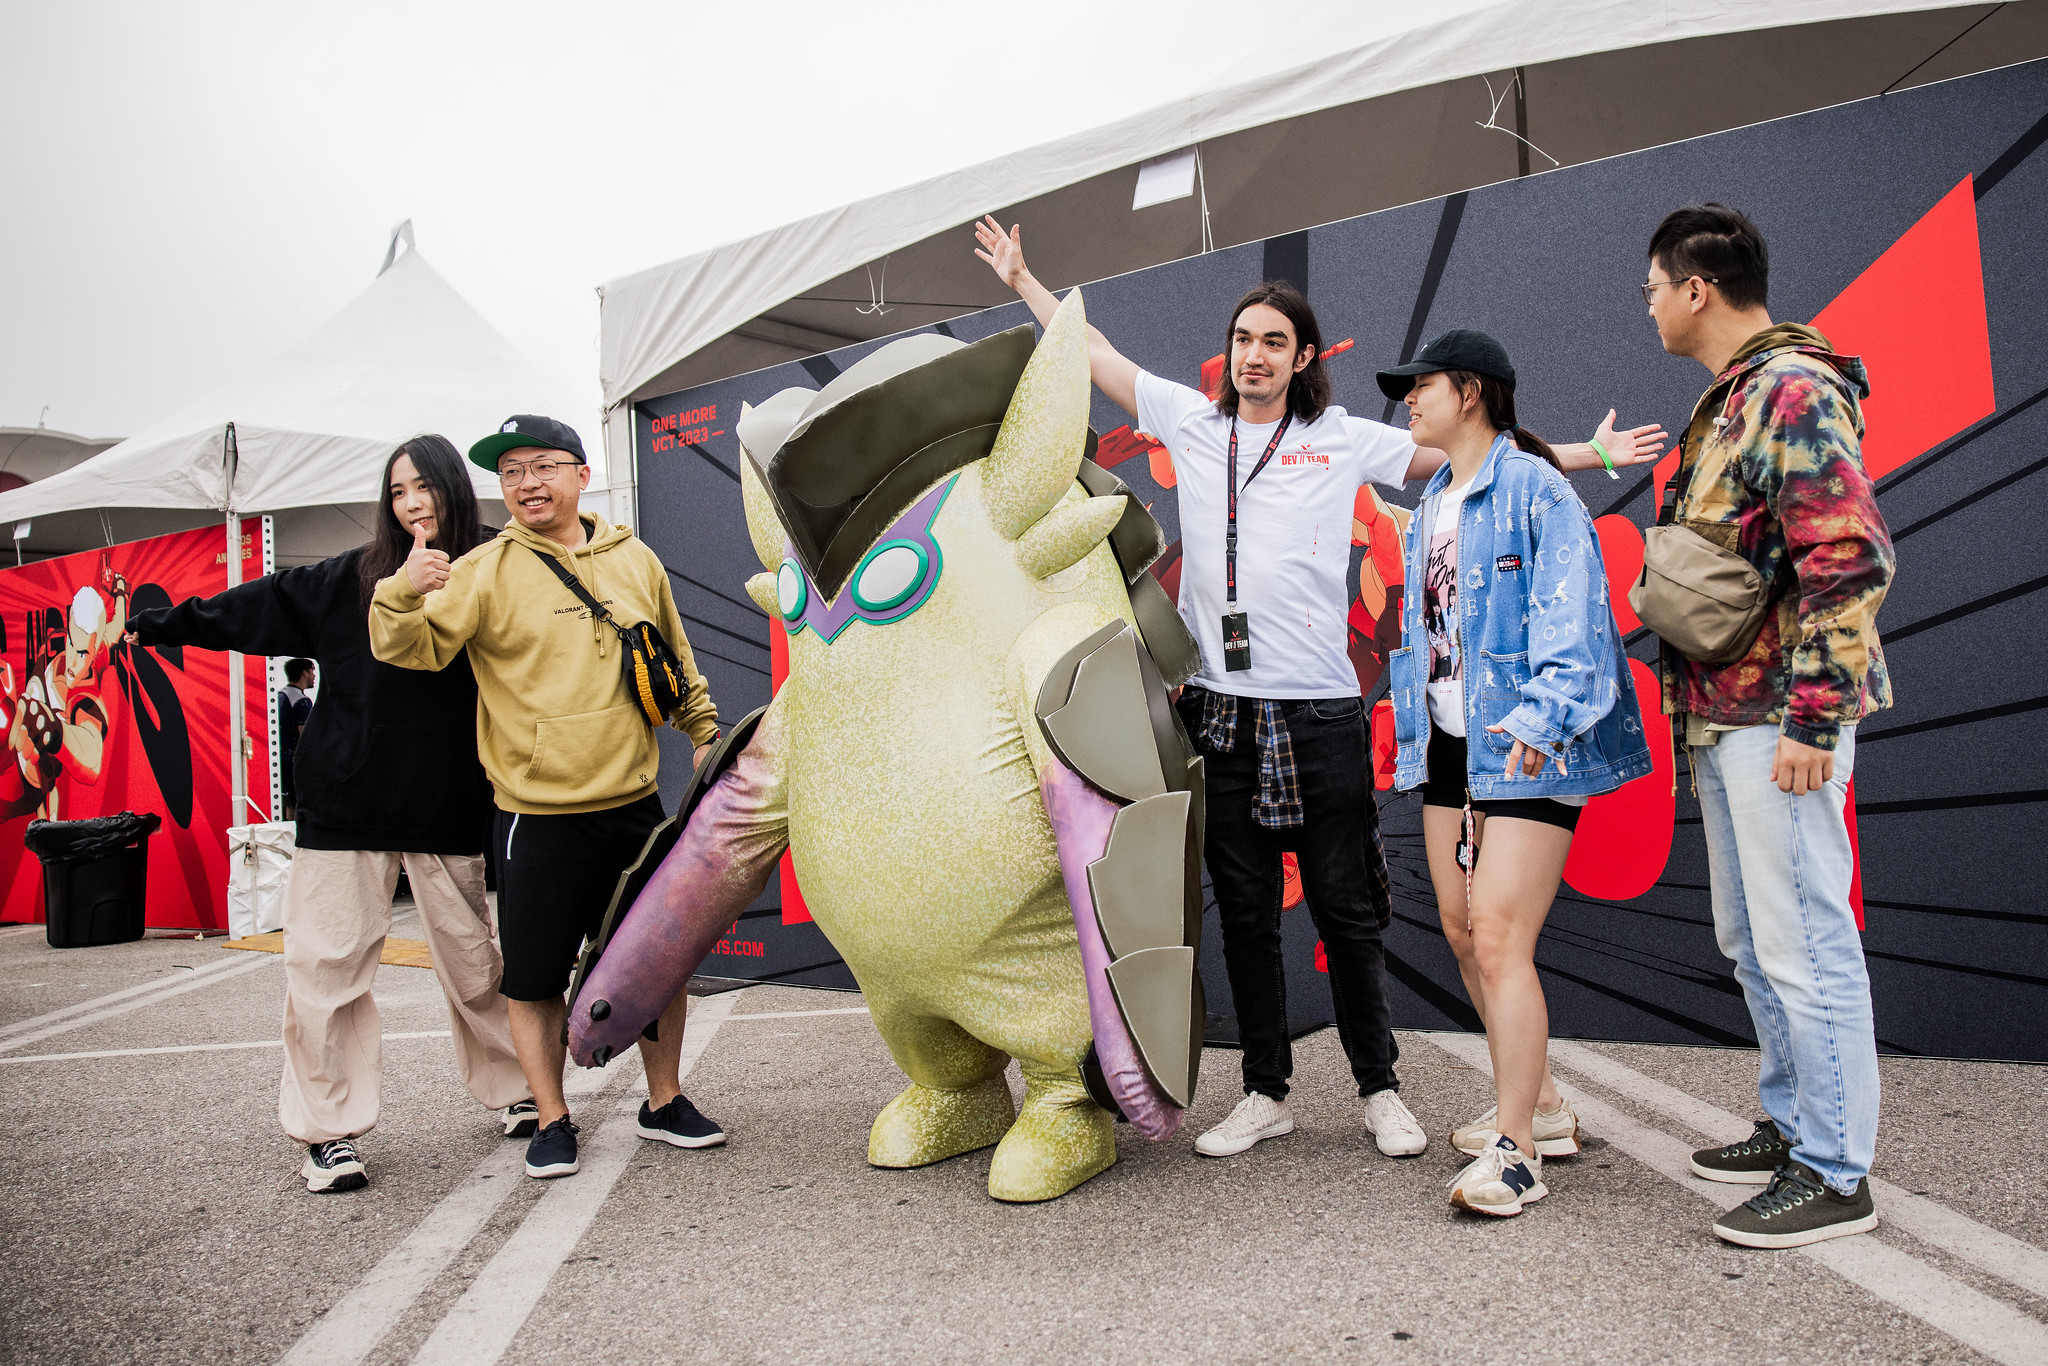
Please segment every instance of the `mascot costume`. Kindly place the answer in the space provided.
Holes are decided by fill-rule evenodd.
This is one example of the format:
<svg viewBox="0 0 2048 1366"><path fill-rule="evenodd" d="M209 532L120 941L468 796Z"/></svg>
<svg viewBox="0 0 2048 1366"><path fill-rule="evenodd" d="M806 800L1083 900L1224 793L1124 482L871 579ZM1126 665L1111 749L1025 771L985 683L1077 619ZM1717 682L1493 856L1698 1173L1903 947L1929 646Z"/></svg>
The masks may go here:
<svg viewBox="0 0 2048 1366"><path fill-rule="evenodd" d="M1197 966L1202 769L1167 699L1196 669L1195 643L1147 567L1163 548L1159 527L1119 480L1093 463L1086 319L1075 291L1035 347L1029 325L971 344L926 334L887 344L817 391L790 388L742 414L743 487L750 538L765 569L747 590L788 634L789 676L770 705L733 728L699 767L680 807L629 873L572 989L568 1041L578 1063L600 1065L651 1023L765 883L787 846L815 921L845 959L908 1086L879 1113L869 1139L870 1164L910 1169L995 1144L988 1191L1008 1202L1055 1199L1114 1164L1116 1118L1155 1140L1174 1134L1195 1089L1204 1012ZM1017 1108L1003 1073L1014 1057L1025 1085Z"/></svg>

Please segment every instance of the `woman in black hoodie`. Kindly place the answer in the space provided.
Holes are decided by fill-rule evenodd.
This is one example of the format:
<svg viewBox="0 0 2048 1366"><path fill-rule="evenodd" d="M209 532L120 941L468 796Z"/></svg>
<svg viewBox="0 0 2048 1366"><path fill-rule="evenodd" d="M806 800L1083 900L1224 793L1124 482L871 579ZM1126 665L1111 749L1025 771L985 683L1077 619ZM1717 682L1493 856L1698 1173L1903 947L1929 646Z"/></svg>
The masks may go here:
<svg viewBox="0 0 2048 1366"><path fill-rule="evenodd" d="M460 453L441 435L424 435L402 444L387 463L376 530L367 545L312 565L287 569L205 599L136 614L130 624L138 643L314 658L320 667L322 686L295 753L297 849L286 892L284 954L287 983L280 1118L286 1133L309 1148L301 1173L315 1193L358 1189L368 1181L353 1139L375 1126L380 1108L381 1019L371 988L390 923L392 897L403 864L449 1010L457 1062L467 1090L487 1107L502 1108L506 1136L530 1135L536 1114L513 1050L485 895L483 852L492 817L491 791L475 751L476 687L466 655L436 674L398 668L374 659L367 632L368 597L421 540L457 559L487 537Z"/></svg>

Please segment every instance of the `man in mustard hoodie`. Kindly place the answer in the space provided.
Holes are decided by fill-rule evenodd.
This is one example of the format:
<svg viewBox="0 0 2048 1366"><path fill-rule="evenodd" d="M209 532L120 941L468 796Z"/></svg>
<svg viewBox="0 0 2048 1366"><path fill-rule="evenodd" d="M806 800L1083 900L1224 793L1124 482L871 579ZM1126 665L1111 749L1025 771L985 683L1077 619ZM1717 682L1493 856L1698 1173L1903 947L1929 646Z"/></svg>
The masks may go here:
<svg viewBox="0 0 2048 1366"><path fill-rule="evenodd" d="M540 1112L525 1169L539 1179L578 1171L576 1132L563 1092L565 991L583 938L596 933L619 879L664 816L656 785L659 754L654 733L624 679L619 636L581 604L554 567L566 568L621 626L652 621L672 646L689 686L669 722L690 735L699 761L719 732L716 710L693 659L662 563L630 530L577 507L591 474L575 430L551 418L517 415L470 449L470 460L497 473L511 518L501 534L451 563L444 553L419 544L398 573L378 583L370 609L370 639L377 659L411 669L440 670L466 648L478 683L477 744L498 808L494 836L499 864L498 917L513 1043ZM678 1066L687 1005L680 993L658 1021L658 1039L640 1041L649 1093L638 1120L641 1136L685 1147L714 1147L726 1136L680 1093Z"/></svg>

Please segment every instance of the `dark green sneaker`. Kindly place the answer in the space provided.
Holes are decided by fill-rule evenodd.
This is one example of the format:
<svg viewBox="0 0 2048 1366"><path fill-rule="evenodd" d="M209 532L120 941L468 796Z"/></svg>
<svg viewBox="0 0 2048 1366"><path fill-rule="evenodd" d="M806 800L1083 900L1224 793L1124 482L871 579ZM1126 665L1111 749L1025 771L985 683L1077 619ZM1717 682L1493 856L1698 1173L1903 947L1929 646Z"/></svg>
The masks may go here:
<svg viewBox="0 0 2048 1366"><path fill-rule="evenodd" d="M1772 1121L1765 1119L1755 1123L1753 1134L1743 1142L1693 1152L1691 1169L1695 1175L1713 1181L1737 1184L1768 1185L1779 1167L1791 1160L1791 1145L1779 1132Z"/></svg>
<svg viewBox="0 0 2048 1366"><path fill-rule="evenodd" d="M1770 1187L1714 1222L1713 1232L1726 1241L1756 1248L1789 1248L1874 1230L1879 1223L1869 1191L1868 1178L1859 1181L1855 1194L1843 1196L1827 1187L1809 1167L1790 1160L1773 1175Z"/></svg>

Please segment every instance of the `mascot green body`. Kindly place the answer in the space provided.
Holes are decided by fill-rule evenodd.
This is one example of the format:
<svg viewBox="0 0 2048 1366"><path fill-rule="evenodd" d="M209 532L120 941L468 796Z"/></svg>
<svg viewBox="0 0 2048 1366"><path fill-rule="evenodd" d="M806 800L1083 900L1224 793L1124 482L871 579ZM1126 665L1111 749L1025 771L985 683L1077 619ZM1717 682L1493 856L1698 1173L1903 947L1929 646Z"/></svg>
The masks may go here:
<svg viewBox="0 0 2048 1366"><path fill-rule="evenodd" d="M788 634L789 676L771 704L732 732L698 772L681 811L655 838L581 975L571 1013L571 1047L580 1062L604 1059L658 1015L789 848L812 915L856 976L879 1034L910 1082L875 1119L867 1159L879 1167L918 1167L995 1143L988 1190L998 1199L1036 1202L1061 1195L1113 1164L1118 1113L1151 1138L1171 1135L1193 1093L1202 1013L1195 963L1201 770L1164 699L1193 668L1193 642L1145 567L1158 552L1158 527L1113 478L1083 459L1089 449L1086 328L1078 293L1065 303L1035 349L1025 328L968 347L944 337L913 337L880 349L821 391L787 390L741 417L747 525L765 569L747 589ZM1025 1088L1018 1108L1003 1074L1014 1057Z"/></svg>

